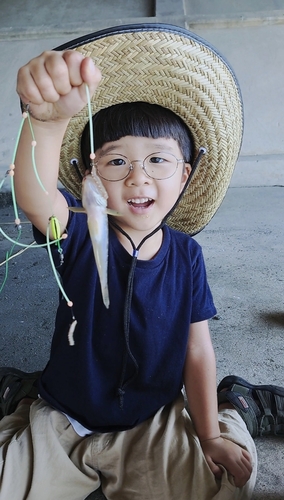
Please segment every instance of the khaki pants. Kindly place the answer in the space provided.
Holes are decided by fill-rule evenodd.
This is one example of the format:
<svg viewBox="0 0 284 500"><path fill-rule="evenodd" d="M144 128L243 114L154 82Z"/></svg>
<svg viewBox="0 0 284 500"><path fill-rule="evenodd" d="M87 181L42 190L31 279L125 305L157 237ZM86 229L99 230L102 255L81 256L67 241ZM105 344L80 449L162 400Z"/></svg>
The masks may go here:
<svg viewBox="0 0 284 500"><path fill-rule="evenodd" d="M238 443L251 453L254 465L254 471L248 483L241 489L235 487L232 480L225 470L221 481L215 479L205 460L190 419L184 407L182 396L173 405L160 409L154 417L127 431L92 435L82 438L76 434L66 417L39 399L30 408L24 404L13 414L0 420L0 500L83 500L101 485L107 500L242 500L251 498L256 476L256 453L254 443L248 432L244 423L235 410L220 411L220 425L223 436Z"/></svg>

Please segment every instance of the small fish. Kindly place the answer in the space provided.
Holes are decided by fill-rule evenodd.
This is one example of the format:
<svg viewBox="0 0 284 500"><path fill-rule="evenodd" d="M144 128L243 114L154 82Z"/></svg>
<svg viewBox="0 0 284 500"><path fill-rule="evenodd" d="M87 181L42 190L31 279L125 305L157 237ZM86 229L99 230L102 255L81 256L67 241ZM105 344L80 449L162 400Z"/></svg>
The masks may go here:
<svg viewBox="0 0 284 500"><path fill-rule="evenodd" d="M82 187L82 202L83 208L75 207L68 207L70 211L85 213L87 214L87 222L91 239L96 263L99 275L103 301L106 308L109 308L109 297L107 277L108 255L108 223L107 214L116 215L121 215L117 212L107 208L107 201L108 195L100 179L94 171L93 168L92 174L88 174L83 180Z"/></svg>

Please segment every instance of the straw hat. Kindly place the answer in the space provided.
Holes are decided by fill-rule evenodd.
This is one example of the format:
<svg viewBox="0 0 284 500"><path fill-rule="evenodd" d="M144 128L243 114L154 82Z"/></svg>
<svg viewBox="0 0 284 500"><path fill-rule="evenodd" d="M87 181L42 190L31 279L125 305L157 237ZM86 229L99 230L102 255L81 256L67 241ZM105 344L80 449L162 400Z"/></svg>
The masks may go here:
<svg viewBox="0 0 284 500"><path fill-rule="evenodd" d="M238 157L243 135L243 110L241 94L234 72L226 60L207 42L196 35L182 28L166 24L137 24L111 28L78 38L55 49L60 50L73 49L93 58L103 76L101 83L92 99L92 114L111 105L126 102L144 101L158 104L170 109L182 118L189 127L194 138L196 148L205 147L207 151L197 169L185 194L169 220L169 224L176 229L192 234L196 233L206 226L219 207L225 195ZM81 199L81 179L69 160L77 158L79 169L84 176L84 168L80 153L80 140L82 132L88 120L88 106L72 118L69 124L62 144L59 179L69 192Z"/></svg>

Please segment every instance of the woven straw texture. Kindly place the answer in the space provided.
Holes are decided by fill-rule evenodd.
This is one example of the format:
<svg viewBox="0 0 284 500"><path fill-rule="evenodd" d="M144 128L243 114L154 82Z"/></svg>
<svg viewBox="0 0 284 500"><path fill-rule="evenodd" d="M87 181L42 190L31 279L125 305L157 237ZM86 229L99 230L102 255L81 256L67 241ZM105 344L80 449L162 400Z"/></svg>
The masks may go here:
<svg viewBox="0 0 284 500"><path fill-rule="evenodd" d="M243 113L241 96L233 72L218 54L199 39L176 32L158 31L148 31L119 33L95 40L76 48L86 56L92 57L104 76L101 83L92 100L92 110L93 114L101 109L117 103L143 101L159 104L172 110L186 122L192 132L197 150L202 146L207 149L207 153L202 159L183 198L169 220L170 226L193 235L206 226L220 205L225 195L238 157L243 135ZM84 169L80 157L80 137L88 118L87 106L70 121L62 146L59 178L65 187L79 199L81 195L81 182L74 168L70 163L71 158L78 158L80 170L84 176Z"/></svg>

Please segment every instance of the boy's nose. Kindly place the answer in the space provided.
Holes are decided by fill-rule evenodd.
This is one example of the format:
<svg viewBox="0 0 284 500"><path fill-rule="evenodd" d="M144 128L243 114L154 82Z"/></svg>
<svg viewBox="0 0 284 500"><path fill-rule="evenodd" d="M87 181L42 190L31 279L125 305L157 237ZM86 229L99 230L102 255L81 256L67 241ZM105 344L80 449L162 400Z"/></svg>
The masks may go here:
<svg viewBox="0 0 284 500"><path fill-rule="evenodd" d="M143 160L132 160L130 166L130 171L128 176L126 180L127 181L129 180L131 184L144 183L142 184L148 183L152 180L148 177L145 171L144 167Z"/></svg>

